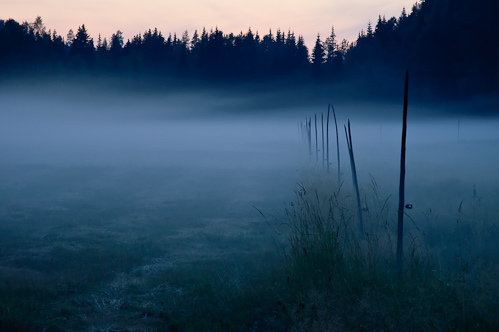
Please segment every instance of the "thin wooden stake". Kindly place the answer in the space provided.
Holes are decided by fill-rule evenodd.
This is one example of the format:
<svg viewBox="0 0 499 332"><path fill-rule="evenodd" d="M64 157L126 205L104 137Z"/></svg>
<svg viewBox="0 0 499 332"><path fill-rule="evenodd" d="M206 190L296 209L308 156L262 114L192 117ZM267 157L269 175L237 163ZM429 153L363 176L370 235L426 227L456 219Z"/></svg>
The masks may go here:
<svg viewBox="0 0 499 332"><path fill-rule="evenodd" d="M315 139L316 155L316 164L318 161L318 144L317 127L317 114L315 114Z"/></svg>
<svg viewBox="0 0 499 332"><path fill-rule="evenodd" d="M350 121L348 119L348 133L345 125L345 132L349 154L351 167L352 179L353 184L356 194L357 206L357 210L359 222L359 234L360 238L364 238L364 227L362 215L362 211L360 199L360 195L358 185L356 169L354 157L353 146L352 142L350 125Z"/></svg>
<svg viewBox="0 0 499 332"><path fill-rule="evenodd" d="M339 143L339 139L337 122L335 113L334 106L332 106L333 114L335 123L336 133L337 152L337 163L338 171L337 169L338 175L337 173L338 181L338 186L340 183L340 162Z"/></svg>
<svg viewBox="0 0 499 332"><path fill-rule="evenodd" d="M407 70L406 72L405 79L404 95L403 118L402 138L401 149L400 175L399 194L398 217L397 247L397 259L396 264L397 271L401 276L402 272L403 244L403 225L404 207L405 185L405 166L406 144L407 122L408 91L408 79L409 75Z"/></svg>
<svg viewBox="0 0 499 332"><path fill-rule="evenodd" d="M324 169L324 160L325 156L324 153L324 121L323 114L321 111L321 115L322 131L322 166Z"/></svg>
<svg viewBox="0 0 499 332"><path fill-rule="evenodd" d="M330 170L329 155L329 122L330 106L332 105L328 105L328 109L326 125L326 137L327 147L326 145L327 153L326 151L327 159L326 157L327 163L327 170L328 174Z"/></svg>
<svg viewBox="0 0 499 332"><path fill-rule="evenodd" d="M312 156L311 138L311 116L308 120L307 129L308 136L309 150L309 160L311 160Z"/></svg>

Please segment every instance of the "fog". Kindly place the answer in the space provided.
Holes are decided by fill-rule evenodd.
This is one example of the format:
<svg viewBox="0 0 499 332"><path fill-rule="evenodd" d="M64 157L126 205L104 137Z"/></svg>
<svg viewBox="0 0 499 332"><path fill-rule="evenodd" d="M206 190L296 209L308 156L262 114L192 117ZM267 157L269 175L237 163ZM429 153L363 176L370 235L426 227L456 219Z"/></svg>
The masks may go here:
<svg viewBox="0 0 499 332"><path fill-rule="evenodd" d="M0 259L0 285L14 313L7 318L33 326L49 326L56 318L61 330L79 330L85 326L127 326L129 321L156 329L172 317L197 317L210 310L213 303L231 306L225 299L239 299L246 284L253 294L253 285L269 283L270 290L287 277L287 292L295 287L283 265L290 242L283 236L292 221L285 209L301 208L296 194L304 189L328 197L341 191L341 207L348 221L356 223L353 188L344 128L349 119L366 228L381 220L380 246L390 246L396 232L400 153L402 102L379 103L340 99L334 104L339 130L341 186L337 181L336 133L332 113L329 124L329 174L323 156L321 118L327 119L328 95L322 91L310 92L304 100L297 97L298 91L233 91L217 88L180 89L164 92L69 85L65 86L4 87L0 92L0 232L2 243ZM451 274L466 266L479 272L481 262L494 262L497 253L495 216L498 212L499 121L493 104L467 102L461 105L423 104L409 99L405 202L414 208L405 210L405 256L423 247L434 262L432 274L448 268ZM311 120L310 142L303 126L306 120ZM44 308L33 320L32 306ZM255 294L268 302L268 290ZM315 138L315 115L317 119L317 145ZM470 280L481 274L469 273ZM193 310L193 299L200 299Z"/></svg>
<svg viewBox="0 0 499 332"><path fill-rule="evenodd" d="M146 223L150 219L161 219L165 224L210 223L214 220L223 219L226 227L246 225L248 219L260 222L261 218L253 206L272 212L282 212L283 203L292 199L294 187L299 180L297 174L303 158L297 131L297 118L278 112L261 113L241 112L239 103L231 98L211 96L207 93L174 94L118 93L114 91L101 92L91 89L92 94L61 88L55 91L31 91L11 90L2 94L3 105L0 117L0 138L2 198L7 210L12 206L22 213L31 209L63 210L69 218L76 218L83 223L96 219L87 215L93 211L104 216L117 206L133 206L135 210L148 216L138 221ZM39 228L39 223L26 219L27 228ZM83 217L79 216L81 204L90 204ZM115 222L116 217L108 220L109 225ZM44 223L53 224L49 219L44 219ZM120 218L129 218L125 212ZM9 228L16 228L16 224L10 224ZM24 224L17 220L18 227ZM128 213L135 216L137 212Z"/></svg>
<svg viewBox="0 0 499 332"><path fill-rule="evenodd" d="M63 96L56 100L38 99L30 95L17 94L6 98L1 116L2 126L1 148L9 155L2 162L15 162L61 164L92 164L124 166L160 166L184 164L201 165L216 163L220 166L234 162L250 167L255 163L275 163L277 160L267 161L263 158L251 158L252 153L273 153L280 150L277 146L295 138L293 119L264 116L258 118L250 114L239 113L235 106L233 113L219 114L220 108L215 99L201 95L187 96L170 96L166 98L145 96L115 96L95 95L84 101L67 99ZM194 104L200 109L192 109ZM212 159L210 153L218 157Z"/></svg>
<svg viewBox="0 0 499 332"><path fill-rule="evenodd" d="M321 116L327 117L327 104L302 103L297 106L283 103L282 107L268 107L261 94L239 94L235 96L212 90L187 92L155 93L93 89L76 91L60 87L37 90L3 89L0 119L0 148L3 167L17 169L23 165L80 169L84 167L107 168L117 171L127 169L160 169L164 171L157 180L157 184L175 179L176 188L169 186L168 191L184 190L206 192L215 187L221 192L243 191L264 201L270 198L277 206L290 198L295 185L322 169ZM486 192L494 192L498 179L495 170L498 164L498 120L493 115L493 105L474 114L466 113L470 106L414 105L409 105L407 144L407 198L416 202L428 196L423 192L451 184L459 184L460 190L472 190L474 185ZM343 125L350 119L354 150L360 182L366 186L372 174L386 195L395 195L398 184L401 128L401 104L359 103L343 101L335 105L339 127L342 177L347 183L350 177ZM331 113L329 130L331 171L337 169L334 124ZM312 117L311 156L301 127L307 117ZM318 120L318 163L315 154L315 114ZM201 185L194 187L182 176L203 180ZM213 172L227 170L226 178L213 178ZM174 168L183 172L169 174L168 170ZM78 171L74 172L72 181L78 181ZM228 185L238 180L241 187ZM285 99L286 94L275 97ZM454 187L449 194L456 194ZM257 107L260 99L263 107ZM464 199L456 195L455 200Z"/></svg>

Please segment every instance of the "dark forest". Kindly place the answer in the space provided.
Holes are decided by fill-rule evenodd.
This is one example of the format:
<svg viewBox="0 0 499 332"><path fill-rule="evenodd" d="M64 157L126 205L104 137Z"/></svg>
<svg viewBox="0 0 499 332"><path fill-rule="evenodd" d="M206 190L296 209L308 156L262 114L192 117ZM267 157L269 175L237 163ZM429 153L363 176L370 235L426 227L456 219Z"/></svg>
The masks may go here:
<svg viewBox="0 0 499 332"><path fill-rule="evenodd" d="M245 33L225 33L219 30L205 30L165 35L156 29L150 29L126 41L119 30L109 38L89 35L84 24L64 36L45 27L41 17L37 17L33 23L0 20L0 77L4 80L25 75L39 77L74 75L103 75L136 80L170 80L180 79L196 82L214 81L227 82L239 81L255 83L272 80L291 82L318 82L322 84L360 83L375 86L393 84L400 81L406 69L411 72L413 83L421 94L452 97L494 93L499 87L499 48L496 44L499 39L499 31L494 24L499 5L496 1L452 0L426 0L415 4L409 13L404 8L398 18L379 16L377 22L368 22L366 30L360 31L356 41L337 40L333 27L329 36L320 36L308 47L303 38L292 31L269 31L265 36L250 29ZM374 88L373 94L380 92Z"/></svg>

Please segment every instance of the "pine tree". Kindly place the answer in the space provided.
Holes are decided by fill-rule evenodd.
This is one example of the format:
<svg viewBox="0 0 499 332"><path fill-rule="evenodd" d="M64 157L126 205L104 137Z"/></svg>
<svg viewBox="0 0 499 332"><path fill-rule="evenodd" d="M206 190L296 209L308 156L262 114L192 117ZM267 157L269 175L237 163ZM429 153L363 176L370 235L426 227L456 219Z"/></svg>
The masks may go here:
<svg viewBox="0 0 499 332"><path fill-rule="evenodd" d="M191 47L191 50L195 49L198 44L200 41L199 36L197 30L195 30L191 41L190 43Z"/></svg>
<svg viewBox="0 0 499 332"><path fill-rule="evenodd" d="M323 66L325 59L325 53L323 45L320 38L320 34L318 33L314 48L313 49L311 58L312 60L312 71L313 75L317 77L322 76L323 72Z"/></svg>
<svg viewBox="0 0 499 332"><path fill-rule="evenodd" d="M326 55L326 63L330 66L333 62L333 60L336 56L336 52L338 48L338 46L336 40L336 36L335 34L334 27L333 25L330 36L325 40L324 47Z"/></svg>
<svg viewBox="0 0 499 332"><path fill-rule="evenodd" d="M370 20L369 20L367 28L367 32L366 36L369 38L371 38L375 35L373 33L372 24Z"/></svg>
<svg viewBox="0 0 499 332"><path fill-rule="evenodd" d="M102 46L102 38L100 32L98 35L97 45L96 46L97 50L99 50Z"/></svg>
<svg viewBox="0 0 499 332"><path fill-rule="evenodd" d="M309 54L308 49L305 43L303 36L299 35L297 43L296 49L297 47L296 55L297 53L297 63L299 68L303 68L307 67L310 63L309 58Z"/></svg>
<svg viewBox="0 0 499 332"><path fill-rule="evenodd" d="M78 28L76 35L71 45L69 55L73 57L74 56L80 56L87 64L93 60L94 50L93 40L88 34L84 24Z"/></svg>
<svg viewBox="0 0 499 332"><path fill-rule="evenodd" d="M318 34L314 48L312 52L312 57L311 57L314 68L320 68L324 62L325 58L325 53L323 45L320 38L320 34Z"/></svg>
<svg viewBox="0 0 499 332"><path fill-rule="evenodd" d="M122 32L119 30L114 34L112 34L111 41L111 45L110 52L113 57L116 58L120 56L124 43L123 36Z"/></svg>

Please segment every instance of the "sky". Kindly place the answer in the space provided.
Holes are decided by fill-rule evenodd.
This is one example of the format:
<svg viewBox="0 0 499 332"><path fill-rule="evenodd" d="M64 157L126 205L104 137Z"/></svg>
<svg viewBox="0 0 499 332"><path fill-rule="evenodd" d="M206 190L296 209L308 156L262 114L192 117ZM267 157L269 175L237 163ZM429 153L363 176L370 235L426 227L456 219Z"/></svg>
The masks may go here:
<svg viewBox="0 0 499 332"><path fill-rule="evenodd" d="M404 6L409 13L416 0L290 0L286 1L272 0L237 1L231 0L82 0L0 0L0 19L6 20L11 18L19 22L33 22L37 16L41 16L46 27L56 31L65 38L70 28L75 32L83 23L96 42L99 34L107 39L118 30L122 30L125 40L130 39L135 35L156 27L166 36L170 33L180 36L187 30L191 38L195 29L201 32L204 26L208 31L217 28L227 34L232 33L247 32L249 28L263 36L271 29L274 34L279 28L286 33L289 29L297 35L303 35L307 46L312 47L319 32L323 41L329 35L333 25L338 40L354 41L361 29L365 30L369 20L375 24L379 15L399 17Z"/></svg>

